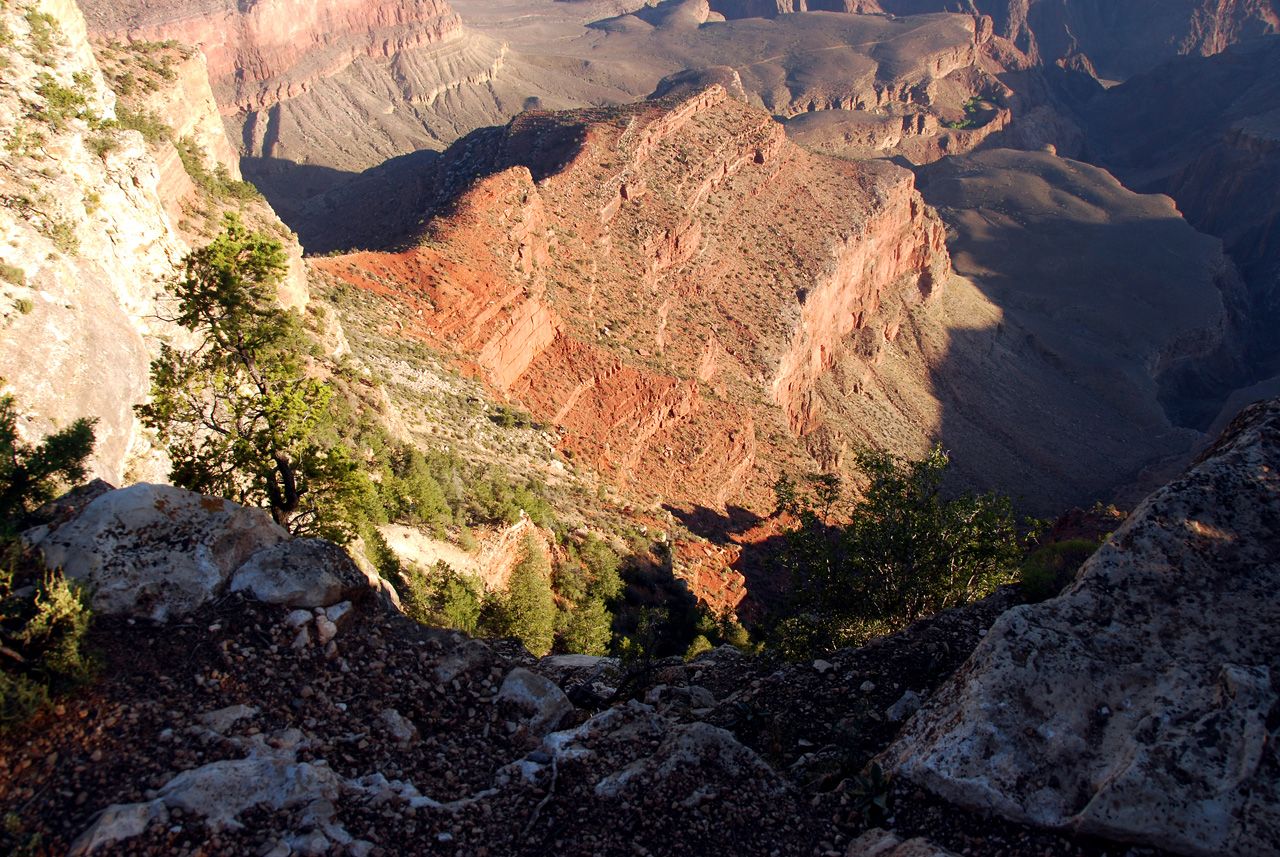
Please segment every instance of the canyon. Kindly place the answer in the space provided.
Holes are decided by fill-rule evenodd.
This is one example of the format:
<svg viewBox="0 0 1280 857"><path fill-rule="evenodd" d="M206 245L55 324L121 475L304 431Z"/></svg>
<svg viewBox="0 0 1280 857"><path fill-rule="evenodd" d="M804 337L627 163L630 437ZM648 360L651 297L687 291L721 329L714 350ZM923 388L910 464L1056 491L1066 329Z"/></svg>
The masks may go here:
<svg viewBox="0 0 1280 857"><path fill-rule="evenodd" d="M1276 403L1249 404L1280 389L1280 26L1275 0L41 0L0 9L0 374L21 405L20 439L34 441L82 416L97 417L92 474L116 484L164 480L166 452L137 427L151 360L164 344L184 345L166 287L227 214L278 238L290 259L279 300L307 330L305 372L330 387L334 419L373 502L352 550L314 538L292 538L263 511L169 486L136 484L74 492L43 511L25 540L70 577L89 581L102 677L18 729L0 729L0 851L44 837L49 849L102 853L396 854L396 842L424 850L557 850L567 843L603 853L1093 855L1131 842L1187 854L1266 854L1275 838ZM785 563L777 561L791 520L774 512L781 475L837 474L856 490L856 454L870 448L914 459L939 443L951 458L943 494L995 489L1013 495L1020 515L1055 516L1072 506L1047 541L1067 534L1107 537L1060 596L1029 605L1013 586L855 649L756 658L772 609L785 602ZM472 579L476 613L500 603L514 567L544 557L559 646L594 605L619 659L579 654L532 657L518 639L470 640L460 631L410 622L427 612L417 570L442 562ZM3 607L33 601L35 578L1 578ZM607 569L620 591L587 593Z"/></svg>
<svg viewBox="0 0 1280 857"><path fill-rule="evenodd" d="M1186 367L1241 363L1235 331L1247 314L1245 288L1216 240L1194 233L1165 198L1132 194L1102 170L1046 153L998 153L942 161L922 173L923 198L911 173L881 161L856 163L807 153L790 143L777 123L714 86L688 97L670 96L636 107L522 115L503 128L474 133L438 158L431 185L403 190L404 198L374 197L390 211L440 211L404 251L362 252L316 260L316 268L387 297L386 311L405 332L453 349L492 385L560 431L560 447L638 497L679 508L741 506L766 514L777 475L807 466L841 473L851 450L867 445L919 454L938 438L954 453L956 487L1015 489L1033 510L1110 500L1117 485L1148 485L1187 456L1202 435L1171 420L1164 407L1173 378ZM1036 276L1050 257L1052 277Z"/></svg>

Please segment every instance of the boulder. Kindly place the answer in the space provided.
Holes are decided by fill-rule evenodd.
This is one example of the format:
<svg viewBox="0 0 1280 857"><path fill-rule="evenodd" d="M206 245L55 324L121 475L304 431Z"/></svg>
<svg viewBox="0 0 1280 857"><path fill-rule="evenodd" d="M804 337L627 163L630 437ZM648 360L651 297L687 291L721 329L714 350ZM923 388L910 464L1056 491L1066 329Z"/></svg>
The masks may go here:
<svg viewBox="0 0 1280 857"><path fill-rule="evenodd" d="M290 536L264 510L244 507L224 499L205 496L168 485L142 483L104 493L82 509L78 516L57 526L43 525L23 534L27 541L42 550L49 567L61 567L68 578L81 581L92 589L92 608L100 613L145 616L158 620L187 613L221 592L231 574L253 555L287 540Z"/></svg>
<svg viewBox="0 0 1280 857"><path fill-rule="evenodd" d="M560 687L545 677L521 668L514 668L504 679L496 699L500 703L509 703L524 712L528 716L530 733L539 738L554 730L565 716L574 710L574 706Z"/></svg>
<svg viewBox="0 0 1280 857"><path fill-rule="evenodd" d="M279 544L255 554L239 567L231 581L231 591L246 591L257 600L301 608L327 607L343 601L356 599L370 588L370 581L340 546L321 539L303 538Z"/></svg>
<svg viewBox="0 0 1280 857"><path fill-rule="evenodd" d="M962 669L908 725L883 760L898 775L964 807L999 814L1014 821L1147 844L1186 855L1272 855L1280 838L1280 773L1274 715L1278 701L1273 679L1280 667L1275 630L1280 623L1280 399L1246 408L1207 452L1178 478L1149 497L1084 566L1076 582L1057 599L1011 609L998 620Z"/></svg>
<svg viewBox="0 0 1280 857"><path fill-rule="evenodd" d="M651 789L655 783L667 780L677 773L696 771L701 782L732 781L749 778L774 794L780 794L788 789L788 784L751 749L742 744L727 730L702 722L672 725L668 722L664 738L653 753L601 779L595 786L595 794L604 797L620 797L637 789ZM696 789L685 800L697 799Z"/></svg>
<svg viewBox="0 0 1280 857"><path fill-rule="evenodd" d="M481 667L487 667L495 661L494 651L481 640L469 640L460 644L447 656L440 661L436 668L437 679L441 682L449 682L462 674Z"/></svg>

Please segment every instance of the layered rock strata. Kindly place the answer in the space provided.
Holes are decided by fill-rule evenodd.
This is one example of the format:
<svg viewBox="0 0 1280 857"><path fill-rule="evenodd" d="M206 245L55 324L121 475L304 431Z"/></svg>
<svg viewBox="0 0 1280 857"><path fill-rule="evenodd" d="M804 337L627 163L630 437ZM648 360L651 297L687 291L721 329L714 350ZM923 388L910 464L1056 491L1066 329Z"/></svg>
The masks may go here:
<svg viewBox="0 0 1280 857"><path fill-rule="evenodd" d="M96 33L131 41L173 39L183 44L199 45L207 58L212 84L225 111L257 110L303 93L316 81L346 68L358 57L388 59L403 50L442 43L461 35L461 21L443 0L324 0L320 2L297 2L293 0L260 0L248 3L212 0L196 3L126 3L89 1L83 5Z"/></svg>
<svg viewBox="0 0 1280 857"><path fill-rule="evenodd" d="M395 324L448 346L476 361L490 382L560 428L565 446L623 486L652 497L675 497L719 508L736 496L761 497L779 465L799 452L792 438L811 430L819 418L811 403L813 384L857 330L892 339L906 310L934 295L949 271L941 224L914 191L910 173L887 164L859 165L812 156L785 142L781 126L714 86L695 95L626 108L560 114L528 113L499 131L477 134L447 152L434 174L438 199L479 172L490 174L461 194L429 228L420 245L399 254L361 254L317 262L318 267L357 285L385 293L400 305Z"/></svg>

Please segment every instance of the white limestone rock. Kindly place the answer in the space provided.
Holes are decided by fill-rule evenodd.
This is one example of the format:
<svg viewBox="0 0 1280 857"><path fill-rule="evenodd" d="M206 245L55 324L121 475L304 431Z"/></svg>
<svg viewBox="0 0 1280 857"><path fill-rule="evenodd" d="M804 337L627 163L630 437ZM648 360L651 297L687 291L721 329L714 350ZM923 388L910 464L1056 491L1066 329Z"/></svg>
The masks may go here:
<svg viewBox="0 0 1280 857"><path fill-rule="evenodd" d="M1269 724L1278 700L1273 678L1280 669L1280 537L1280 399L1247 407L1211 449L1181 476L1149 497L1083 568L1076 582L1056 600L1011 609L998 620L966 664L907 727L884 757L887 768L957 804L1025 823L1147 844L1186 855L1273 855L1280 838L1280 766L1275 755L1280 736Z"/></svg>
<svg viewBox="0 0 1280 857"><path fill-rule="evenodd" d="M302 538L279 544L253 555L236 570L231 582L231 591L246 591L258 600L300 608L328 607L342 601L356 599L369 589L370 582L341 547L322 539Z"/></svg>
<svg viewBox="0 0 1280 857"><path fill-rule="evenodd" d="M540 738L555 729L567 714L574 710L574 706L560 687L545 677L521 668L514 668L505 678L496 698L497 702L511 704L524 712L528 718L530 733Z"/></svg>
<svg viewBox="0 0 1280 857"><path fill-rule="evenodd" d="M205 496L168 485L141 483L104 494L92 502L75 518L52 530L42 526L23 535L28 541L41 549L49 567L61 567L67 577L87 584L92 589L92 608L99 613L145 616L159 621L189 612L223 591L232 573L254 554L288 540L288 535L264 510L244 507L227 500Z"/></svg>

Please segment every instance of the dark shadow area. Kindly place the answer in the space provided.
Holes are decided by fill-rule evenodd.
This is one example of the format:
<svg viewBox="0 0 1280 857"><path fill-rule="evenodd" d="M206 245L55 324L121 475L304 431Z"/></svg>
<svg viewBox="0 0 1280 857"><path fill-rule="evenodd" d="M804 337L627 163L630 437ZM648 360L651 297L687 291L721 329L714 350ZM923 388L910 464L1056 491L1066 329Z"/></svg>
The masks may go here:
<svg viewBox="0 0 1280 857"><path fill-rule="evenodd" d="M1125 185L1143 193L1163 193L1173 198L1186 220L1199 231L1218 237L1241 273L1246 292L1248 326L1244 347L1254 381L1280 374L1280 193L1280 112L1280 35L1235 44L1213 57L1180 57L1147 74L1139 75L1093 99L1082 114L1089 137L1087 159L1108 169ZM1186 378L1178 386L1193 390L1200 382ZM1203 411L1190 416L1203 423Z"/></svg>
<svg viewBox="0 0 1280 857"><path fill-rule="evenodd" d="M274 159L245 159L241 164L246 177L255 184L290 228L296 231L307 254L322 254L363 249L386 250L412 243L423 232L428 221L477 180L516 166L527 167L535 183L560 171L579 154L586 132L576 113L531 112L519 115L506 126L479 129L461 138L443 152L422 150L394 158L358 174Z"/></svg>
<svg viewBox="0 0 1280 857"><path fill-rule="evenodd" d="M766 519L744 508L732 505L727 505L724 513L698 504L686 507L664 504L663 508L667 510L692 532L717 544L731 543L733 534L741 534L764 523Z"/></svg>
<svg viewBox="0 0 1280 857"><path fill-rule="evenodd" d="M1203 431L1216 415L1232 389L1252 382L1256 370L1250 359L1254 312L1239 276L1215 239L1195 231L1167 201L1126 191L1105 171L1045 153L996 150L943 160L922 170L921 190L927 202L938 207L952 232L948 244L956 272L973 279L988 299L1004 311L1006 322L1016 322L1029 337L1022 349L1059 377L1086 389L1100 402L1111 405L1124 422L1159 432L1155 404L1176 425Z"/></svg>
<svg viewBox="0 0 1280 857"><path fill-rule="evenodd" d="M300 164L288 160L269 158L241 157L240 168L245 180L252 182L284 222L296 231L294 224L298 219L302 208L309 199L325 193L357 178L360 174L312 164Z"/></svg>
<svg viewBox="0 0 1280 857"><path fill-rule="evenodd" d="M774 518L766 518L739 506L728 505L723 512L700 505L680 506L664 504L664 508L692 532L716 544L738 546L742 551L732 567L745 577L746 595L737 610L739 617L747 623L758 621L785 602L790 580L776 561L787 545Z"/></svg>

